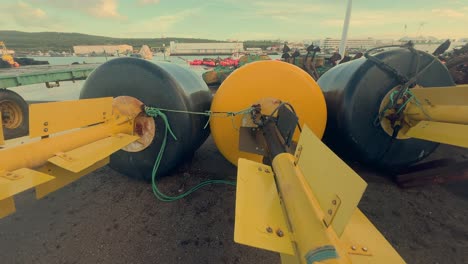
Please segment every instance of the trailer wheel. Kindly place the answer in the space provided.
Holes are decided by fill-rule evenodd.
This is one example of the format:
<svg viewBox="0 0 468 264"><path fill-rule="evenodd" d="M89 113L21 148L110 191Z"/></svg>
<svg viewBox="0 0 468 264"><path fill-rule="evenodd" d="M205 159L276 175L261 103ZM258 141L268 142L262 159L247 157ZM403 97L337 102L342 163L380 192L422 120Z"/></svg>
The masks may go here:
<svg viewBox="0 0 468 264"><path fill-rule="evenodd" d="M3 131L5 139L9 139L24 136L28 134L29 126L29 122L28 105L24 99L18 94L10 90L2 89L0 92L0 110L2 117L2 123Z"/></svg>

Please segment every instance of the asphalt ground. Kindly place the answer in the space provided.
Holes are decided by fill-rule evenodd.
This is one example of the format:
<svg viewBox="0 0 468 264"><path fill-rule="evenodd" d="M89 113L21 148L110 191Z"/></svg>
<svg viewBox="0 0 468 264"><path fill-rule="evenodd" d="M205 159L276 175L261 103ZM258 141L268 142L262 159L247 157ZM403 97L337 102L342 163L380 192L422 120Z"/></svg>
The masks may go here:
<svg viewBox="0 0 468 264"><path fill-rule="evenodd" d="M17 213L0 220L0 264L19 263L184 263L279 263L279 257L276 253L237 244L233 240L235 197L235 187L218 185L206 187L184 199L171 203L161 202L154 197L149 183L131 179L105 166L41 200L35 200L33 190L16 196ZM408 263L468 263L468 185L467 181L441 185L434 185L405 189L401 189L381 172L377 172L356 164L350 164L369 184L359 207L386 237ZM216 178L236 180L236 168L225 160L210 139L197 151L192 159L188 160L170 175L161 179L159 186L165 193L176 194L203 180ZM78 98L81 81L75 84L65 83L59 88L47 89L42 85L18 87L14 89L28 100L51 101ZM468 160L468 150L442 145L430 158L435 159L447 157L459 160Z"/></svg>
<svg viewBox="0 0 468 264"><path fill-rule="evenodd" d="M109 168L105 167L40 200L35 200L33 191L16 196L17 213L0 220L0 263L216 263L280 263L278 254L238 244L233 241L235 198L235 188L231 186L209 186L184 199L171 203L161 202L155 198L148 183L131 179ZM373 171L357 166L357 171L369 184L359 207L386 237L408 263L468 263L468 201L466 195L466 184L456 184L463 191L453 190L447 186L436 185L405 189L398 188L392 181ZM225 160L216 148L210 137L192 159L187 161L172 174L160 180L160 188L167 193L176 194L205 179L236 179L236 168ZM443 146L435 155L466 158L466 150Z"/></svg>

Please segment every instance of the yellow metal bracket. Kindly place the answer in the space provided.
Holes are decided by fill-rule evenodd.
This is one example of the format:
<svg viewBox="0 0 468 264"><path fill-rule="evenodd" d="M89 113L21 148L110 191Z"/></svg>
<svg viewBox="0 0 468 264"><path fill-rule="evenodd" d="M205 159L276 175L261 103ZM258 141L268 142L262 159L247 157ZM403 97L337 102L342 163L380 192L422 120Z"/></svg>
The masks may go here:
<svg viewBox="0 0 468 264"><path fill-rule="evenodd" d="M36 187L36 198L39 199L44 197L50 193L55 191L71 183L92 172L108 164L109 162L109 157L107 157L95 163L91 166L77 173L70 172L70 171L55 165L51 163L47 163L47 164L38 169L38 171L46 173L53 175L56 179L41 184Z"/></svg>
<svg viewBox="0 0 468 264"><path fill-rule="evenodd" d="M334 197L330 202L328 207L329 208L325 210L324 218L324 222L326 226L330 226L341 204L341 199L337 196L339 195L334 195Z"/></svg>
<svg viewBox="0 0 468 264"><path fill-rule="evenodd" d="M91 166L97 162L109 156L115 152L135 141L139 139L139 137L121 133L114 136L111 136L94 142L75 149L65 153L57 153L55 157L48 159L49 162L75 173L79 172Z"/></svg>
<svg viewBox="0 0 468 264"><path fill-rule="evenodd" d="M46 136L51 134L77 128L104 122L112 117L112 107L113 97L105 97L107 98L86 99L78 100L47 103L31 104L29 107L29 128L30 137Z"/></svg>
<svg viewBox="0 0 468 264"><path fill-rule="evenodd" d="M5 144L4 140L3 127L2 114L0 111L0 145L4 145Z"/></svg>
<svg viewBox="0 0 468 264"><path fill-rule="evenodd" d="M22 178L23 178L23 176L18 174L6 171L2 172L0 172L0 177L2 177L9 180L13 181L18 180Z"/></svg>
<svg viewBox="0 0 468 264"><path fill-rule="evenodd" d="M54 179L54 177L45 173L44 173L26 168L22 168L11 172L2 172L0 179L0 218L1 218L15 212L15 206L13 196L24 191Z"/></svg>
<svg viewBox="0 0 468 264"><path fill-rule="evenodd" d="M260 163L241 158L238 161L238 175L236 195L236 207L234 235L234 240L239 243L282 253L292 255L294 255L294 253L288 228L280 203L275 181L271 167Z"/></svg>
<svg viewBox="0 0 468 264"><path fill-rule="evenodd" d="M410 128L406 133L407 136L426 140L468 148L468 125L426 121L420 121L418 124Z"/></svg>
<svg viewBox="0 0 468 264"><path fill-rule="evenodd" d="M348 247L348 254L355 255L372 256L372 254L370 250L367 246L355 244L355 243L353 244L349 244Z"/></svg>
<svg viewBox="0 0 468 264"><path fill-rule="evenodd" d="M367 183L355 172L335 154L309 129L303 129L295 155L298 159L297 166L304 176L309 186L317 200L324 215L324 222L332 226L339 237L342 234L345 227L355 210L365 190Z"/></svg>

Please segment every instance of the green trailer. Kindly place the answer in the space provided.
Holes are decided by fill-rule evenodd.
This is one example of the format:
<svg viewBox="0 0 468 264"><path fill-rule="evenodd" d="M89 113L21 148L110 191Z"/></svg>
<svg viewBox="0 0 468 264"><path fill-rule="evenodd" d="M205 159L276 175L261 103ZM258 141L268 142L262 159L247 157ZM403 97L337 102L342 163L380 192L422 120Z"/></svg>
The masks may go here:
<svg viewBox="0 0 468 264"><path fill-rule="evenodd" d="M0 118L2 125L5 139L28 135L28 104L20 95L13 91L6 89L13 87L35 84L44 83L47 88L59 87L61 81L73 81L86 79L89 75L99 64L78 64L76 65L53 65L25 66L17 68L12 68L0 69Z"/></svg>

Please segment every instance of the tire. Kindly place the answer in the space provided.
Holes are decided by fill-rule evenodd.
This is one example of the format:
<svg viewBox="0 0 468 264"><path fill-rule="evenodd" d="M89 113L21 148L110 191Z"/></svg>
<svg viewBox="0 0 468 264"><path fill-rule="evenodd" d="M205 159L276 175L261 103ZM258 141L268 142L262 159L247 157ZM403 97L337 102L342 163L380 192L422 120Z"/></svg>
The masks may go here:
<svg viewBox="0 0 468 264"><path fill-rule="evenodd" d="M0 89L0 110L2 113L2 123L4 138L9 139L20 137L28 135L29 129L29 109L28 105L24 99L18 94L10 90L4 89Z"/></svg>

